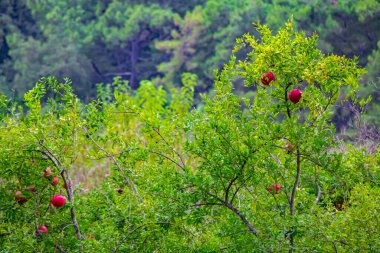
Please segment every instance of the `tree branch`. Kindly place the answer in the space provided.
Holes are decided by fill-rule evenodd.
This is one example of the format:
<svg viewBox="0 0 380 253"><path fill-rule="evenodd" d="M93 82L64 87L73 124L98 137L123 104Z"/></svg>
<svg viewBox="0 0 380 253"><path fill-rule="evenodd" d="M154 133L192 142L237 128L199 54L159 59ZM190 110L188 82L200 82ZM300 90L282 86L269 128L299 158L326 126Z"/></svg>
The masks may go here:
<svg viewBox="0 0 380 253"><path fill-rule="evenodd" d="M34 218L36 233L41 234L41 233L38 229L38 214L37 216L38 208L38 195L36 191L33 191L34 197L35 197L34 200Z"/></svg>
<svg viewBox="0 0 380 253"><path fill-rule="evenodd" d="M232 204L234 200L234 199L238 192L241 188L242 187L243 187L246 183L251 177L252 176L248 176L236 189L231 199L230 203Z"/></svg>
<svg viewBox="0 0 380 253"><path fill-rule="evenodd" d="M219 206L223 204L219 203L214 203L209 202L205 203L196 203L191 206L197 207L200 206L212 206L219 205Z"/></svg>
<svg viewBox="0 0 380 253"><path fill-rule="evenodd" d="M296 160L297 166L297 172L296 177L292 191L290 202L290 214L293 216L295 216L294 206L294 202L296 193L297 186L298 187L301 170L301 166L300 154L299 147L297 147L297 162Z"/></svg>
<svg viewBox="0 0 380 253"><path fill-rule="evenodd" d="M86 134L97 147L106 154L107 157L111 158L119 170L125 182L129 185L130 189L136 193L137 193L137 191L133 184L131 180L128 179L126 175L124 170L122 168L119 163L116 159L114 155L107 152L103 147L98 144L88 132L88 131L84 126L83 129L84 130Z"/></svg>
<svg viewBox="0 0 380 253"><path fill-rule="evenodd" d="M166 144L179 158L181 162L182 166L181 168L183 169L185 165L184 161L183 160L181 155L171 146L161 134L158 129L154 128L152 128L154 132L158 134L160 137Z"/></svg>
<svg viewBox="0 0 380 253"><path fill-rule="evenodd" d="M302 153L300 152L299 154L300 156L305 158L307 160L323 168L323 165L319 162L312 159L311 160L311 155ZM274 147L278 148L283 149L289 152L289 153L297 155L297 153L296 153L290 149L285 147L283 147L276 145L271 145Z"/></svg>
<svg viewBox="0 0 380 253"><path fill-rule="evenodd" d="M156 154L167 159L179 167L183 170L184 170L184 167L182 165L175 161L171 158L163 154L152 150L148 150L149 154L150 153Z"/></svg>
<svg viewBox="0 0 380 253"><path fill-rule="evenodd" d="M114 73L106 73L102 75L104 76L130 76L131 74L131 72L116 72Z"/></svg>
<svg viewBox="0 0 380 253"><path fill-rule="evenodd" d="M332 98L340 91L338 90L330 96L328 100L328 102L322 110L321 114L320 114L314 118L314 119L309 125L309 127L312 127L316 121L320 116L321 115L327 110L332 101Z"/></svg>
<svg viewBox="0 0 380 253"><path fill-rule="evenodd" d="M229 200L228 196L229 194L230 189L234 183L238 178L239 177L238 175L234 177L230 182L228 186L225 190L225 202L228 202ZM248 162L248 158L245 158L241 166L240 167L240 173L243 173L244 168L247 162ZM238 187L234 194L232 199L236 196L235 195L237 194L237 191L239 191L240 187ZM231 202L229 203L232 203L232 201L231 199Z"/></svg>
<svg viewBox="0 0 380 253"><path fill-rule="evenodd" d="M213 197L219 201L223 205L229 209L237 215L239 216L239 217L248 228L250 232L256 235L258 234L258 232L246 218L238 209L228 202L227 202L223 200L217 196L209 192L207 194Z"/></svg>
<svg viewBox="0 0 380 253"><path fill-rule="evenodd" d="M228 202L229 201L228 197L229 193L229 191L234 182L237 180L238 176L235 176L229 183L225 191L225 202Z"/></svg>
<svg viewBox="0 0 380 253"><path fill-rule="evenodd" d="M60 246L56 243L55 245L55 249L58 249L60 252L65 253L67 252Z"/></svg>
<svg viewBox="0 0 380 253"><path fill-rule="evenodd" d="M291 116L288 100L288 88L290 87L291 83L290 81L286 86L285 89L284 95L285 101L287 112L288 119L289 118L291 118Z"/></svg>
<svg viewBox="0 0 380 253"><path fill-rule="evenodd" d="M245 217L239 210L229 203L225 203L226 208L227 207L237 215L240 217L240 218L249 229L251 233L255 234L256 236L258 233L258 232Z"/></svg>
<svg viewBox="0 0 380 253"><path fill-rule="evenodd" d="M119 152L115 154L107 154L104 156L94 158L92 157L88 158L91 160L99 160L107 158L111 158L113 156L117 156L121 155L125 153L128 153L134 150L136 150L139 148L132 148L130 149L129 149Z"/></svg>
<svg viewBox="0 0 380 253"><path fill-rule="evenodd" d="M74 196L72 186L72 182L69 174L67 170L61 163L51 152L41 141L39 141L39 145L41 145L45 150L46 151L37 150L40 152L44 153L54 165L60 172L60 174L64 182L64 185L66 185L66 189L68 197L69 202L71 202L72 206L70 210L72 220L76 235L78 240L81 240L82 238L80 231L78 222L77 221L74 206Z"/></svg>
<svg viewBox="0 0 380 253"><path fill-rule="evenodd" d="M301 158L300 160L301 155L300 153L299 146L297 146L297 161L296 159L297 167L297 172L296 177L292 191L291 197L290 200L290 215L295 217L294 204L296 192L299 182L301 170ZM289 253L292 253L294 248L294 240L293 227L291 227L290 230L290 246Z"/></svg>
<svg viewBox="0 0 380 253"><path fill-rule="evenodd" d="M316 183L317 187L318 187L318 191L317 196L315 202L315 204L318 204L322 194L323 194L323 190L322 192L318 183Z"/></svg>
<svg viewBox="0 0 380 253"><path fill-rule="evenodd" d="M146 223L138 226L131 231L127 233L127 234L122 240L113 252L116 253L124 242L133 234L137 231L146 226L151 225L157 225L162 224L173 225L173 223L171 222L152 222L150 223Z"/></svg>

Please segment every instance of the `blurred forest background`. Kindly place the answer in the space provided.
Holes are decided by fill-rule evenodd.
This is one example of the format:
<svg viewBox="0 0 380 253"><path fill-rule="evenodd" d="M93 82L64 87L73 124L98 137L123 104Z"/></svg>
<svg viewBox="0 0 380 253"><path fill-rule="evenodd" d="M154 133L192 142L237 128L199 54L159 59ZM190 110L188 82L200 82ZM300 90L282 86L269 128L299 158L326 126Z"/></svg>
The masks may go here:
<svg viewBox="0 0 380 253"><path fill-rule="evenodd" d="M376 0L195 0L189 1L167 0L100 0L0 0L0 88L3 93L20 101L23 93L33 87L36 81L43 76L54 75L61 79L68 77L72 80L75 91L82 100L88 101L94 98L103 83L110 83L117 75L129 81L131 88L136 90L141 80L152 80L155 85L161 85L168 89L180 86L182 73L189 72L198 75L197 93L209 92L213 86L214 69L220 69L229 57L236 38L248 32L256 33L252 23L257 22L268 24L275 31L293 16L297 29L305 31L309 35L316 33L320 36L320 48L326 53L344 54L351 58L357 56L361 66L367 68L367 73L362 82L361 97L372 96L372 101L366 108L366 114L362 117L362 108L356 108L348 103L337 106L334 120L339 133L352 132L373 140L379 138L380 112L379 78L380 68L380 2ZM253 92L253 90L238 88L237 92Z"/></svg>

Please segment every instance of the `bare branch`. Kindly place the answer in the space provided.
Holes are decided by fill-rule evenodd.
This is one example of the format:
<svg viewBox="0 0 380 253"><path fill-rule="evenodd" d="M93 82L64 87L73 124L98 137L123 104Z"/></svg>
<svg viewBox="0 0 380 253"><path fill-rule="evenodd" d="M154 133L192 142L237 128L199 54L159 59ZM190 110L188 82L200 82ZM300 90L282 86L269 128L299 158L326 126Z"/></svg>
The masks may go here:
<svg viewBox="0 0 380 253"><path fill-rule="evenodd" d="M38 217L37 219L38 215L37 216L38 208L38 196L36 192L33 192L34 196L35 194L34 205L34 216L35 226L36 232L40 234L40 231L38 229L38 219L37 221Z"/></svg>
<svg viewBox="0 0 380 253"><path fill-rule="evenodd" d="M91 157L88 159L93 160L99 160L107 158L111 158L113 156L117 156L121 155L125 153L128 153L134 150L138 150L140 148L133 148L129 149L119 152L115 154L110 154L112 153L107 154L104 156L99 157L95 158Z"/></svg>
<svg viewBox="0 0 380 253"><path fill-rule="evenodd" d="M297 147L297 162L296 160L297 166L297 171L296 178L294 183L290 200L290 214L293 216L295 216L294 208L294 204L296 192L299 182L301 170L301 163L300 156L299 147Z"/></svg>
<svg viewBox="0 0 380 253"><path fill-rule="evenodd" d="M158 152L152 150L148 150L148 152L155 154L156 154L167 159L179 167L183 170L184 168L182 165L175 161L171 158L165 155Z"/></svg>
<svg viewBox="0 0 380 253"><path fill-rule="evenodd" d="M320 114L314 118L314 119L309 125L309 127L312 127L315 123L318 118L324 113L322 112L325 112L331 104L332 100L332 99L339 91L339 89L329 97L328 102L322 110L321 114Z"/></svg>
<svg viewBox="0 0 380 253"><path fill-rule="evenodd" d="M64 185L66 185L66 189L68 197L68 199L73 205L74 203L74 197L70 175L67 170L62 164L52 153L40 140L39 142L40 146L42 146L45 150L46 151L36 150L45 154L54 165L60 172L60 174L64 182ZM77 221L74 206L72 206L70 210L73 224L76 235L78 240L82 240L82 236L80 232L79 225Z"/></svg>
<svg viewBox="0 0 380 253"><path fill-rule="evenodd" d="M129 185L130 189L136 193L137 193L137 191L133 184L131 180L128 179L123 168L121 167L119 163L116 159L114 155L109 153L101 146L97 143L89 133L85 127L83 127L83 129L87 135L91 140L99 149L105 153L107 157L111 158L119 170L125 182Z"/></svg>
<svg viewBox="0 0 380 253"><path fill-rule="evenodd" d="M297 172L296 177L292 191L289 204L290 206L290 215L295 217L294 204L296 192L299 182L301 171L301 156L300 151L298 145L297 147L297 161L296 159L297 167ZM294 248L294 240L293 227L291 227L290 230L290 246L289 253L292 253Z"/></svg>
<svg viewBox="0 0 380 253"><path fill-rule="evenodd" d="M318 204L322 194L323 194L323 190L322 192L321 189L318 183L316 183L317 187L318 187L318 191L317 196L315 202L315 204Z"/></svg>
<svg viewBox="0 0 380 253"><path fill-rule="evenodd" d="M258 233L258 232L251 224L246 218L239 210L229 203L225 203L226 208L227 207L237 215L240 217L240 218L249 229L251 233L255 234L256 236Z"/></svg>
<svg viewBox="0 0 380 253"><path fill-rule="evenodd" d="M287 114L288 118L291 118L291 116L288 100L288 89L292 83L290 81L286 86L285 88L284 95L287 112Z"/></svg>
<svg viewBox="0 0 380 253"><path fill-rule="evenodd" d="M229 197L228 199L230 189L234 183L239 177L238 175L234 177L230 182L228 186L225 190L225 201L227 202L229 201ZM248 161L248 158L245 158L241 166L240 167L240 172L243 173L244 168ZM240 187L238 187L237 191L235 191L235 192L232 199L230 203L232 203L233 199L237 193L238 190L239 192Z"/></svg>
<svg viewBox="0 0 380 253"><path fill-rule="evenodd" d="M209 192L207 194L213 197L219 201L223 205L229 209L237 215L239 216L239 217L243 222L249 229L250 232L256 235L258 234L258 232L246 218L238 209L228 202L227 202L223 200L217 196Z"/></svg>
<svg viewBox="0 0 380 253"><path fill-rule="evenodd" d="M131 231L127 233L127 234L117 246L115 250L113 252L115 253L119 251L119 249L124 242L132 235L139 230L146 226L151 225L157 225L164 224L171 225L175 225L174 223L170 222L149 222L151 223L146 223L138 226ZM192 233L186 229L184 230L192 234Z"/></svg>
<svg viewBox="0 0 380 253"><path fill-rule="evenodd" d="M65 253L67 252L60 246L60 245L56 243L55 245L55 249L58 249L60 252Z"/></svg>
<svg viewBox="0 0 380 253"><path fill-rule="evenodd" d="M225 203L225 201L217 196L209 192L207 192L207 194L216 199L224 205Z"/></svg>
<svg viewBox="0 0 380 253"><path fill-rule="evenodd" d="M39 141L38 144L44 148L44 151L40 150L36 150L39 152L45 154L48 158L53 163L55 167L59 170L61 169L62 165L60 162L50 151L42 142L43 141Z"/></svg>
<svg viewBox="0 0 380 253"><path fill-rule="evenodd" d="M238 179L238 176L235 176L229 183L225 191L225 202L228 202L229 201L228 194L229 196L229 191L234 182Z"/></svg>
<svg viewBox="0 0 380 253"><path fill-rule="evenodd" d="M112 72L110 73L106 73L102 75L105 76L130 76L131 74L131 72L116 72L112 73Z"/></svg>
<svg viewBox="0 0 380 253"><path fill-rule="evenodd" d="M303 153L300 152L299 154L300 156L305 158L307 160L321 167L323 167L323 166L320 162L316 161L311 158L311 155ZM270 145L277 148L283 149L289 152L290 153L297 155L297 153L296 153L290 149L285 147L283 147L276 145Z"/></svg>
<svg viewBox="0 0 380 253"><path fill-rule="evenodd" d="M278 157L276 156L272 153L269 154L272 156L272 157L276 162L279 166L282 166L282 164Z"/></svg>
<svg viewBox="0 0 380 253"><path fill-rule="evenodd" d="M230 203L232 204L234 200L234 199L238 192L246 183L251 177L252 176L248 176L236 189L231 199Z"/></svg>
<svg viewBox="0 0 380 253"><path fill-rule="evenodd" d="M311 155L299 153L299 157L300 156L313 163L318 166L323 168L324 167L320 162L316 161L311 158Z"/></svg>
<svg viewBox="0 0 380 253"><path fill-rule="evenodd" d="M112 111L109 113L113 113L128 114L141 114L134 111Z"/></svg>
<svg viewBox="0 0 380 253"><path fill-rule="evenodd" d="M182 166L181 168L182 168L186 165L185 164L181 155L171 146L161 134L158 129L154 128L152 128L154 132L160 136L160 137L166 144L179 158L181 162Z"/></svg>
<svg viewBox="0 0 380 253"><path fill-rule="evenodd" d="M192 206L196 207L201 206L212 206L219 205L219 206L223 204L219 203L210 203L212 202L202 203L200 202L199 204L198 202L192 205Z"/></svg>

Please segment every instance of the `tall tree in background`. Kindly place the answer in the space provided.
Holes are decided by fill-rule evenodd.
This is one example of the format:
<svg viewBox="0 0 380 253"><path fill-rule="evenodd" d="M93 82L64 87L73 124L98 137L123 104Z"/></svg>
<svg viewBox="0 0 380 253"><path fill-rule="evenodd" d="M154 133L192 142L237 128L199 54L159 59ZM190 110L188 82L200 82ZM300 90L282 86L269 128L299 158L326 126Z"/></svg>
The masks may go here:
<svg viewBox="0 0 380 253"><path fill-rule="evenodd" d="M201 86L196 87L201 91L207 91L211 86L214 76L213 70L223 67L223 59L229 57L236 37L245 32L251 30L252 25L244 20L264 20L264 5L262 1L256 1L254 2L245 0L239 1L231 1L227 0L221 1L209 0L201 7L195 8L183 17L177 15L175 19L176 26L173 30L170 38L156 43L156 47L171 54L170 61L161 63L157 69L165 74L164 81L171 83L178 84L180 79L180 73L185 72L192 72L197 74L200 80Z"/></svg>
<svg viewBox="0 0 380 253"><path fill-rule="evenodd" d="M5 0L0 2L0 83L9 83L13 81L15 76L14 64L11 59L10 52L13 46L7 38L8 35L13 34L18 34L22 36L27 36L35 38L41 35L40 29L36 23L32 14L30 10L26 5L26 1L22 0ZM2 86L2 90L7 93L9 93L11 89L5 89Z"/></svg>
<svg viewBox="0 0 380 253"><path fill-rule="evenodd" d="M200 52L196 49L197 44L199 47L199 40L205 27L201 7L195 9L191 12L188 12L183 18L178 15L175 15L174 22L177 28L172 30L170 39L161 41L157 41L155 45L157 49L171 54L170 61L160 63L157 67L158 71L163 72L165 75L162 81L167 84L172 85L174 80L178 80L180 77L180 73L188 71L194 71L197 65L192 58L195 54Z"/></svg>
<svg viewBox="0 0 380 253"><path fill-rule="evenodd" d="M56 75L61 78L68 76L77 84L75 87L81 98L86 99L95 96L95 89L91 89L97 81L94 77L94 72L91 67L89 59L85 55L81 53L81 44L74 38L83 37L81 32L81 24L77 19L73 19L73 9L77 11L76 16L79 17L81 12L80 6L71 7L64 1L27 1L23 6L33 19L32 25L39 33L23 32L22 29L14 29L6 33L5 39L10 46L8 54L9 58L8 62L3 65L7 73L3 73L3 79L9 88L15 89L19 93L25 92L33 86L34 81L38 80L41 76L50 75ZM15 11L15 18L21 13ZM16 4L8 4L8 8Z"/></svg>
<svg viewBox="0 0 380 253"><path fill-rule="evenodd" d="M110 4L105 12L99 18L96 28L98 35L98 40L102 40L110 52L117 52L115 56L117 57L116 62L112 62L117 71L114 75L129 75L130 86L134 89L138 87L138 79L149 78L156 72L154 63L157 56L155 50L151 48L155 39L164 37L168 34L173 13L168 9L162 9L156 4L148 6L142 5L133 5L120 1L115 1Z"/></svg>
<svg viewBox="0 0 380 253"><path fill-rule="evenodd" d="M93 75L98 82L109 81L115 76L119 75L128 78L132 87L136 89L139 80L150 78L156 73L155 65L160 61L163 54L156 56L152 42L156 37L165 37L171 26L172 13L170 9L164 9L156 4L147 5L133 3L136 1L80 1L75 5L66 1L44 1L44 3L36 2L30 5L34 12L45 26L43 28L47 34L59 34L63 37L68 37L78 46L79 52L88 58L92 66Z"/></svg>
<svg viewBox="0 0 380 253"><path fill-rule="evenodd" d="M88 58L79 52L79 48L67 38L62 39L58 36L51 35L44 41L35 39L31 37L24 37L18 34L15 34L7 38L9 42L15 45L10 52L10 56L12 60L15 73L12 88L19 92L21 91L25 92L33 86L33 80L48 75L55 75L61 78L69 76L72 81L81 85L75 86L76 90L80 95L81 99L87 100L95 96L95 89L92 69Z"/></svg>

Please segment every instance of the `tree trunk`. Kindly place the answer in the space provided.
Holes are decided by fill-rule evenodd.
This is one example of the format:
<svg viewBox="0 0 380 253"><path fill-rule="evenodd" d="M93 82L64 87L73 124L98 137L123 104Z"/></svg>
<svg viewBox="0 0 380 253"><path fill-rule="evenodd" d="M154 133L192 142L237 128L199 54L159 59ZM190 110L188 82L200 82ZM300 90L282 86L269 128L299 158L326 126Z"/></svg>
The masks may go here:
<svg viewBox="0 0 380 253"><path fill-rule="evenodd" d="M297 172L295 182L293 187L292 194L290 200L290 215L294 217L295 215L294 204L296 192L299 182L301 171L301 161L300 156L301 156L299 147L297 147ZM293 253L294 245L294 231L293 227L291 227L290 232L290 246L289 253Z"/></svg>
<svg viewBox="0 0 380 253"><path fill-rule="evenodd" d="M133 40L131 44L131 55L130 59L131 61L131 70L130 81L130 85L132 89L137 89L137 69L138 51L138 42L137 40Z"/></svg>

